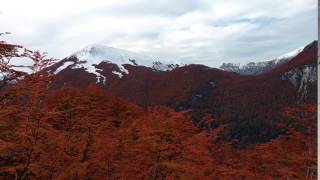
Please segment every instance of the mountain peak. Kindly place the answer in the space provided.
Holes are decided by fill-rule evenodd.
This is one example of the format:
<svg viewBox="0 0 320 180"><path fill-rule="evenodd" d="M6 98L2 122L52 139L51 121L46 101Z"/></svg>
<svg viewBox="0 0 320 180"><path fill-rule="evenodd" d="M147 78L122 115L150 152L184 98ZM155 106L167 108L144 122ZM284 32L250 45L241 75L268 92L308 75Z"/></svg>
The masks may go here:
<svg viewBox="0 0 320 180"><path fill-rule="evenodd" d="M172 70L180 66L177 64L169 63L165 63L165 61L160 61L156 58L134 52L127 50L117 48L108 46L101 44L90 44L81 49L82 50L77 51L70 56L63 60L55 70L55 74L59 73L63 70L67 68L76 69L83 69L88 72L95 75L97 79L97 83L104 82L105 84L106 78L103 74L101 69L98 68L98 65L104 62L116 65L118 69L111 72L121 78L125 75L130 73L129 72L124 65L127 64L134 66L143 66L151 68L156 71L165 71ZM73 59L76 58L76 60Z"/></svg>
<svg viewBox="0 0 320 180"><path fill-rule="evenodd" d="M74 56L81 61L85 61L92 64L99 64L102 62L107 62L121 66L125 64L128 64L136 66L143 66L153 68L154 70L161 71L171 70L180 65L167 61L161 60L161 59L142 54L127 50L108 46L101 44L91 44L86 46L82 49L71 55Z"/></svg>
<svg viewBox="0 0 320 180"><path fill-rule="evenodd" d="M138 65L142 65L150 67L152 64L152 58L145 55L140 54L126 50L108 46L101 44L91 44L78 51L73 54L73 56L75 56L81 61L89 61L92 63L98 64L104 61L110 62L116 64L130 64L135 65L130 60L134 59L137 63Z"/></svg>

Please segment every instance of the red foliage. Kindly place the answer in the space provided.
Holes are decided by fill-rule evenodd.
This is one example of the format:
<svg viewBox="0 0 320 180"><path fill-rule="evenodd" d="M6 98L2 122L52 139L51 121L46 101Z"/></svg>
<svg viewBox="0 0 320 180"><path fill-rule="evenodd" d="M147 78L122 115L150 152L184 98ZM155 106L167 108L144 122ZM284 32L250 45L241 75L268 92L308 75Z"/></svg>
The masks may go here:
<svg viewBox="0 0 320 180"><path fill-rule="evenodd" d="M4 110L8 113L1 113L0 120L2 127L7 127L5 131L1 132L0 141L2 145L0 149L0 157L2 165L0 172L8 177L13 177L17 170L22 168L30 161L26 177L33 179L45 179L49 178L62 179L85 178L98 179L115 179L119 178L136 179L213 179L218 177L222 179L235 179L247 178L251 179L288 178L304 179L306 176L316 178L316 156L315 105L307 105L285 110L283 115L287 120L283 122L283 126L289 126L286 121L290 121L290 125L304 121L309 122L310 131L303 132L292 127L287 134L279 137L270 142L241 149L235 149L229 144L214 141L227 126L216 128L209 132L199 131L185 115L164 107L156 107L145 111L134 105L111 96L99 88L91 87L82 91L70 88L64 88L58 91L52 91L47 96L45 105L42 110L43 114L35 118L40 118L41 125L27 123L24 119L26 110L9 106ZM29 158L24 152L31 146L33 151ZM204 123L211 123L212 119L208 117L204 119ZM7 120L10 111L16 115ZM300 118L299 114L294 112L304 112L304 118ZM26 125L34 126L28 128L30 134L26 129ZM39 136L34 137L35 131ZM25 142L25 138L31 139ZM9 130L10 126L15 128Z"/></svg>

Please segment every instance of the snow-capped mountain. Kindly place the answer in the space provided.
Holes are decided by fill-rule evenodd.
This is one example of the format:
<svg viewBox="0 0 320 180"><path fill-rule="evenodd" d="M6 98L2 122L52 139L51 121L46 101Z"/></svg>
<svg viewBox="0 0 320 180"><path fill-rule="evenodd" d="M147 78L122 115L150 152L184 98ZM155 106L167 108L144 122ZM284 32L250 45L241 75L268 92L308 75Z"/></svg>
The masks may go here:
<svg viewBox="0 0 320 180"><path fill-rule="evenodd" d="M223 63L220 67L220 69L230 72L235 72L242 75L258 75L269 71L280 65L281 65L289 61L303 51L304 47L303 48L299 48L278 57L274 59L269 61L257 62L250 62L244 65L232 63Z"/></svg>
<svg viewBox="0 0 320 180"><path fill-rule="evenodd" d="M151 68L156 71L167 71L172 70L180 66L174 63L162 60L156 60L156 58L126 50L107 46L99 44L93 44L87 46L80 50L72 54L72 55L61 61L59 67L56 68L54 72L56 74L67 68L78 69L84 69L88 72L96 75L98 81L96 82L105 81L105 77L101 74L101 70L97 66L102 63L113 64L117 66L117 70L112 71L112 73L118 75L120 78L130 72L123 65L128 64L135 66L143 66Z"/></svg>
<svg viewBox="0 0 320 180"><path fill-rule="evenodd" d="M127 64L138 66L152 67L156 70L163 71L171 70L174 68L178 67L178 65L168 61L162 60L156 60L157 58L122 49L107 46L99 44L95 44L87 46L71 56L75 56L81 61L86 61L92 64L98 64L102 62L109 62L118 65L122 72L127 73L125 69L122 65Z"/></svg>

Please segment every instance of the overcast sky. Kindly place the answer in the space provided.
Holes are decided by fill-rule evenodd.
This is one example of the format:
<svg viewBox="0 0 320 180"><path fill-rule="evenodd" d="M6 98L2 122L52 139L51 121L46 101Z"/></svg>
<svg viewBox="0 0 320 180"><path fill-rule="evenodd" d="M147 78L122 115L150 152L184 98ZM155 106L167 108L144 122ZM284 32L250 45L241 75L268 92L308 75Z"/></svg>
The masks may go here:
<svg viewBox="0 0 320 180"><path fill-rule="evenodd" d="M12 33L5 40L23 45L30 49L37 49L48 52L51 57L63 58L89 44L96 43L148 54L167 59L175 59L185 63L200 63L215 67L219 66L224 62L242 63L252 61L261 61L268 60L305 45L313 40L317 39L317 0L290 0L286 1L270 0L138 0L0 0L0 27L2 32L8 31Z"/></svg>

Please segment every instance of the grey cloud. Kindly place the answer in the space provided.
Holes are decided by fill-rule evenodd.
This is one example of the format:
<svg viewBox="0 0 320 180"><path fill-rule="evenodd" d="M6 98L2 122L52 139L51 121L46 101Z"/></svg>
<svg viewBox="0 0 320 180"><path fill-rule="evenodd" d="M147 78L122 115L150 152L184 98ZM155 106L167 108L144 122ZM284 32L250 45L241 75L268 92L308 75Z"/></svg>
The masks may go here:
<svg viewBox="0 0 320 180"><path fill-rule="evenodd" d="M266 24L273 23L277 21L280 21L282 18L259 17L257 18L246 18L241 17L237 18L233 18L217 21L212 22L212 25L216 27L222 27L229 26L233 24L239 23L243 23L260 24Z"/></svg>
<svg viewBox="0 0 320 180"><path fill-rule="evenodd" d="M154 0L150 1L142 0L133 0L124 5L113 6L110 8L101 8L94 10L97 12L108 15L129 16L148 16L152 15L161 16L179 16L193 11L200 10L208 10L208 4L203 0Z"/></svg>
<svg viewBox="0 0 320 180"><path fill-rule="evenodd" d="M251 60L259 61L260 60L266 60L271 59L277 57L277 56L295 49L307 44L316 39L317 39L316 34L317 29L316 26L316 19L315 12L307 12L293 17L266 23L261 23L256 28L245 34L239 37L225 48L225 59L231 59L235 62L247 62Z"/></svg>

